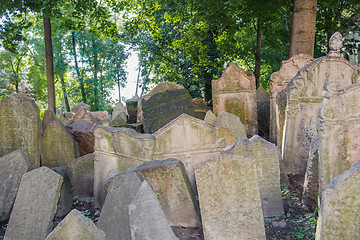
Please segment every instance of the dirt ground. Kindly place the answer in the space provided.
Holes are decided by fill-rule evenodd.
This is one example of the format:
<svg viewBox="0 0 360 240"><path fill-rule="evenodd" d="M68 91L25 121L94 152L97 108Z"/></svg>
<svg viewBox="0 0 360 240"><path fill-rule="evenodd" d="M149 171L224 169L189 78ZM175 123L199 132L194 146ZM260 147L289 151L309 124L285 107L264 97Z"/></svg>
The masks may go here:
<svg viewBox="0 0 360 240"><path fill-rule="evenodd" d="M279 239L283 240L310 239L315 239L316 223L317 216L316 213L316 209L304 207L301 203L301 198L303 178L299 177L290 177L290 186L282 189L284 205L284 214L281 216L264 219L266 234L266 239L271 240ZM92 198L86 199L80 199L74 198L72 209L78 209L84 215L93 220L96 225L99 218L100 212L95 210L93 200ZM182 240L203 240L204 238L202 228L191 228L173 227L174 232L177 237ZM0 240L3 239L7 225L7 221L0 221ZM55 226L62 220L57 218L54 220Z"/></svg>

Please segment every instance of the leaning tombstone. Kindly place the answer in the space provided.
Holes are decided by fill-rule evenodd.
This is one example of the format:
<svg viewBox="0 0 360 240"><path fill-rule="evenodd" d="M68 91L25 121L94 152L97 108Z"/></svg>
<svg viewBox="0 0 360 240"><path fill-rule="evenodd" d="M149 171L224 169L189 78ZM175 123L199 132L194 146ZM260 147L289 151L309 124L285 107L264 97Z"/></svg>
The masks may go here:
<svg viewBox="0 0 360 240"><path fill-rule="evenodd" d="M303 183L302 203L307 206L313 207L317 207L318 203L317 205L319 194L319 171L318 166L319 156L318 152L319 146L319 139L317 138L313 138L310 144L310 150L309 157L306 170L304 184Z"/></svg>
<svg viewBox="0 0 360 240"><path fill-rule="evenodd" d="M129 205L129 213L131 236L131 240L174 240L178 240L174 233L166 219L165 215L161 206L152 188L148 182L144 180L138 190L134 198Z"/></svg>
<svg viewBox="0 0 360 240"><path fill-rule="evenodd" d="M128 116L128 123L132 124L137 122L137 114L138 102L139 98L137 96L130 99L126 100L126 105Z"/></svg>
<svg viewBox="0 0 360 240"><path fill-rule="evenodd" d="M276 97L287 85L290 81L297 73L299 70L314 60L312 56L305 54L300 53L300 54L292 56L291 58L282 62L280 70L271 74L270 79L270 141L277 144L278 133L282 133L282 129L278 130L276 120L277 119L276 112L277 112ZM279 121L284 121L284 118ZM280 149L282 148L278 145Z"/></svg>
<svg viewBox="0 0 360 240"><path fill-rule="evenodd" d="M331 179L349 169L356 161L360 159L360 153L359 149L360 143L360 83L357 83L338 89L331 83L326 86L326 91L324 94L324 99L319 109L319 183L320 191L324 190L326 185Z"/></svg>
<svg viewBox="0 0 360 240"><path fill-rule="evenodd" d="M263 217L270 217L282 215L284 210L280 185L280 168L281 156L280 151L277 146L256 135L251 138L252 139L239 138L235 144L224 152L226 154L236 155L242 157L248 157L254 159L257 172L257 178L259 187Z"/></svg>
<svg viewBox="0 0 360 240"><path fill-rule="evenodd" d="M322 94L325 84L329 82L334 82L339 88L356 82L360 75L359 68L340 56L340 50L342 43L342 36L338 31L330 38L330 50L327 56L319 58L300 70L296 76L292 79L286 88L288 89L287 96L286 116L283 143L283 157L286 170L288 174L304 175L306 169L311 139L318 137L318 109L323 99Z"/></svg>
<svg viewBox="0 0 360 240"><path fill-rule="evenodd" d="M198 97L191 100L191 103L189 107L192 108L192 113L189 114L199 119L204 120L206 114L210 109L210 108L205 101L201 98L198 98Z"/></svg>
<svg viewBox="0 0 360 240"><path fill-rule="evenodd" d="M72 161L71 166L71 173L72 171L71 181L73 188L73 194L81 198L93 197L94 187L94 162L95 158L94 154L88 154L84 156L83 156Z"/></svg>
<svg viewBox="0 0 360 240"><path fill-rule="evenodd" d="M85 111L90 111L91 109L91 107L87 104L81 102L76 105L72 107L71 112L76 113L82 109L87 110Z"/></svg>
<svg viewBox="0 0 360 240"><path fill-rule="evenodd" d="M189 227L198 227L201 225L199 216L195 206L195 200L191 190L190 184L183 164L180 160L170 158L165 160L155 160L143 163L131 170L136 172L146 179L151 185L163 209L170 226Z"/></svg>
<svg viewBox="0 0 360 240"><path fill-rule="evenodd" d="M204 122L210 123L211 124L215 124L216 118L215 114L210 110L209 109L206 113L206 114L204 118Z"/></svg>
<svg viewBox="0 0 360 240"><path fill-rule="evenodd" d="M126 128L119 128L99 126L94 130L95 140L95 153L94 172L95 170L94 179L94 194L95 204L97 208L101 208L104 202L106 194L103 184L105 180L119 173L127 171L143 162L152 160L155 144L155 137L149 134L141 134L132 129Z"/></svg>
<svg viewBox="0 0 360 240"><path fill-rule="evenodd" d="M41 129L40 112L34 100L21 93L14 93L0 102L0 127L1 131L0 138L0 156L8 154L21 148L29 160L31 165L31 170L40 166L40 139Z"/></svg>
<svg viewBox="0 0 360 240"><path fill-rule="evenodd" d="M246 73L239 67L236 64L232 63L223 71L222 77L220 79L212 81L213 109L215 115L218 115L222 111L228 112L239 117L241 122L246 126L246 130L247 135L252 135L257 134L257 117L256 94L256 90L255 77Z"/></svg>
<svg viewBox="0 0 360 240"><path fill-rule="evenodd" d="M60 195L60 191L63 181L62 177L58 174L46 167L40 167L29 172L23 175L7 228L5 235L4 240L33 239L45 239L52 229L53 221L57 209L57 205Z"/></svg>
<svg viewBox="0 0 360 240"><path fill-rule="evenodd" d="M265 239L265 230L263 217L255 163L253 159L233 155L225 154L221 156L195 165L195 173L199 197L204 236L207 240L230 239Z"/></svg>
<svg viewBox="0 0 360 240"><path fill-rule="evenodd" d="M360 205L360 189L359 185L360 173L360 160L348 170L330 180L322 194L321 206L319 212L319 217L317 221L316 236L315 240L350 239L360 239L360 223L359 219Z"/></svg>
<svg viewBox="0 0 360 240"><path fill-rule="evenodd" d="M28 171L30 167L30 163L28 159L22 150L17 150L0 158L0 220L4 220L9 218L18 190L22 176Z"/></svg>
<svg viewBox="0 0 360 240"><path fill-rule="evenodd" d="M65 168L59 167L58 167L50 169L62 176L63 180L63 183L61 187L59 200L57 204L57 208L56 217L60 217L61 218L67 215L71 210L73 198L72 186L68 175Z"/></svg>
<svg viewBox="0 0 360 240"><path fill-rule="evenodd" d="M80 156L83 156L94 152L94 130L97 125L95 123L80 119L81 120L77 120L70 123L66 126L74 137L75 139L78 143Z"/></svg>
<svg viewBox="0 0 360 240"><path fill-rule="evenodd" d="M105 233L98 228L90 219L84 216L81 212L76 209L74 209L65 217L53 231L49 234L45 240L105 240Z"/></svg>
<svg viewBox="0 0 360 240"><path fill-rule="evenodd" d="M230 113L222 111L218 114L214 124L219 127L227 128L232 130L236 138L240 137L247 138L246 131L246 126L241 122L239 117Z"/></svg>

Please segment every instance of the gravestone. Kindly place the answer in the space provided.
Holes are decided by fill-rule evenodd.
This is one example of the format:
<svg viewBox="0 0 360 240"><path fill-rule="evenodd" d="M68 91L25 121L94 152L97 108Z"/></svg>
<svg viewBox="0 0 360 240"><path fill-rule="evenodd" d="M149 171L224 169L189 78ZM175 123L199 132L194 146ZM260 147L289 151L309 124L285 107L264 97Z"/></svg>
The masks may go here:
<svg viewBox="0 0 360 240"><path fill-rule="evenodd" d="M215 114L210 110L209 109L206 113L205 118L204 116L204 121L211 124L215 124L216 118Z"/></svg>
<svg viewBox="0 0 360 240"><path fill-rule="evenodd" d="M3 156L19 149L21 149L29 159L32 169L36 168L40 166L40 140L41 128L40 113L39 109L36 105L34 100L21 93L14 93L5 99L0 101L0 127L1 131L0 138L0 156Z"/></svg>
<svg viewBox="0 0 360 240"><path fill-rule="evenodd" d="M214 124L219 127L230 129L232 130L236 138L240 137L247 138L246 131L246 126L244 126L240 120L241 119L237 116L227 112L221 111L218 115L216 119Z"/></svg>
<svg viewBox="0 0 360 240"><path fill-rule="evenodd" d="M66 169L62 167L58 167L50 169L62 176L63 181L60 192L60 197L57 204L57 208L56 217L58 217L62 218L68 214L71 210L72 205L74 196L72 191L72 187L70 179L66 172Z"/></svg>
<svg viewBox="0 0 360 240"><path fill-rule="evenodd" d="M137 96L130 99L126 100L126 106L128 114L128 123L132 124L137 122L137 114L138 102L139 98Z"/></svg>
<svg viewBox="0 0 360 240"><path fill-rule="evenodd" d="M121 102L117 102L114 108L113 107L112 117L111 122L110 120L109 126L115 127L119 127L127 123L127 114L128 116L127 110L123 105Z"/></svg>
<svg viewBox="0 0 360 240"><path fill-rule="evenodd" d="M195 202L187 175L183 163L176 159L168 159L164 160L155 160L143 163L131 170L136 172L147 180L151 185L163 209L170 226L193 227L197 227L201 226L200 219L195 206Z"/></svg>
<svg viewBox="0 0 360 240"><path fill-rule="evenodd" d="M72 161L71 166L71 170L72 174L71 178L71 182L73 186L73 193L75 196L82 197L93 197L94 189L94 162L95 158L94 154L88 154L84 156L83 156Z"/></svg>
<svg viewBox="0 0 360 240"><path fill-rule="evenodd" d="M58 121L58 120L55 114L52 109L48 109L46 110L45 110L42 121L41 124L42 122L42 132L44 132L48 123L54 121Z"/></svg>
<svg viewBox="0 0 360 240"><path fill-rule="evenodd" d="M159 202L156 196L149 183L145 180L144 180L138 190L134 198L129 205L129 213L131 236L131 240L173 240L177 240L177 239L173 231L169 225L166 219L165 215Z"/></svg>
<svg viewBox="0 0 360 240"><path fill-rule="evenodd" d="M207 123L201 120L185 114L184 113L154 133L156 140L156 144L154 152L154 159L159 159L176 158L183 162L190 181L193 192L196 194L196 189L193 166L197 163L204 161L212 157L220 155L223 148L227 145L233 144L235 141L234 135L228 136L222 136L223 132L223 129ZM226 137L228 140L229 144L226 144ZM233 134L232 131L228 130L229 131Z"/></svg>
<svg viewBox="0 0 360 240"><path fill-rule="evenodd" d="M286 115L283 144L283 157L286 170L288 174L293 174L304 175L309 155L309 151L311 139L318 137L318 109L323 99L322 94L325 84L329 82L334 82L339 87L345 86L356 82L360 76L360 72L358 68L345 59L340 57L340 53L336 50L330 50L328 55L317 59L300 70L296 76L291 80L287 87L287 100ZM330 49L334 49L338 42L338 39L342 38L340 33L336 32L330 39Z"/></svg>
<svg viewBox="0 0 360 240"><path fill-rule="evenodd" d="M261 85L256 91L257 112L258 122L258 134L262 137L264 138L269 139L269 135L270 117L270 95Z"/></svg>
<svg viewBox="0 0 360 240"><path fill-rule="evenodd" d="M134 198L140 187L143 181L141 177L137 173L133 172L128 172L115 175L110 180L110 185L106 199L99 218L98 227L103 230L106 234L106 239L111 240L126 240L131 239L130 225L129 214L129 210L128 206Z"/></svg>
<svg viewBox="0 0 360 240"><path fill-rule="evenodd" d="M326 86L326 91L324 95L324 99L320 107L319 112L319 183L320 191L324 190L327 183L333 178L349 169L354 163L360 159L360 83L356 83L339 89L330 84Z"/></svg>
<svg viewBox="0 0 360 240"><path fill-rule="evenodd" d="M67 125L67 127L78 143L79 147L79 152L80 156L83 156L87 154L95 152L94 151L94 144L95 140L94 134L94 130L97 125L95 123L87 121L81 119L72 122Z"/></svg>
<svg viewBox="0 0 360 240"><path fill-rule="evenodd" d="M12 208L16 197L22 176L28 171L30 167L30 163L28 159L22 150L17 150L0 158L0 220L9 219Z"/></svg>
<svg viewBox="0 0 360 240"><path fill-rule="evenodd" d="M92 220L84 216L81 212L76 209L73 209L59 224L47 237L45 240L105 240L105 233L96 227Z"/></svg>
<svg viewBox="0 0 360 240"><path fill-rule="evenodd" d="M212 81L213 110L214 114L217 115L222 111L228 112L239 117L241 121L246 127L247 131L246 130L247 135L253 135L257 133L257 117L256 94L256 90L255 77L246 73L239 67L236 64L232 63L223 71L222 77L220 79Z"/></svg>
<svg viewBox="0 0 360 240"><path fill-rule="evenodd" d="M360 239L360 214L359 216L360 208L360 189L359 185L360 177L360 160L347 171L333 178L326 187L322 194L321 206L319 212L319 217L317 221L316 236L316 240L356 239Z"/></svg>
<svg viewBox="0 0 360 240"><path fill-rule="evenodd" d="M71 112L76 113L82 109L83 109L87 111L91 111L91 107L87 104L81 102L76 105L72 107Z"/></svg>
<svg viewBox="0 0 360 240"><path fill-rule="evenodd" d="M210 109L210 108L205 101L201 98L198 98L198 97L191 100L191 103L189 107L192 108L193 113L191 113L189 114L199 119L204 120L206 114Z"/></svg>
<svg viewBox="0 0 360 240"><path fill-rule="evenodd" d="M303 188L302 199L302 203L307 206L317 207L317 202L319 195L319 175L318 164L319 156L318 152L319 146L319 138L315 138L311 140L309 158L307 164Z"/></svg>
<svg viewBox="0 0 360 240"><path fill-rule="evenodd" d="M67 171L70 176L71 174L71 162L76 159L78 155L76 149L76 145L75 141L73 137L63 125L60 121L51 121L46 124L46 127L42 134L41 141L41 147L42 165L50 168L57 167L64 167Z"/></svg>
<svg viewBox="0 0 360 240"><path fill-rule="evenodd" d="M45 239L52 229L53 221L57 208L57 203L60 196L60 191L63 181L62 177L58 174L46 167L40 167L29 172L23 175L7 228L5 235L4 240L27 239Z"/></svg>
<svg viewBox="0 0 360 240"><path fill-rule="evenodd" d="M238 156L252 158L255 162L257 172L257 176L260 194L263 216L268 217L279 216L283 214L284 209L282 199L282 195L280 187L280 166L281 156L280 151L277 146L267 141L256 135L251 138L252 139L239 138L235 144L231 148L227 149L224 153Z"/></svg>
<svg viewBox="0 0 360 240"><path fill-rule="evenodd" d="M204 236L208 240L243 239L265 239L265 234L264 221L261 206L256 167L253 159L233 155L225 154L221 156L195 165L195 173L199 197Z"/></svg>
<svg viewBox="0 0 360 240"><path fill-rule="evenodd" d="M277 125L277 117L276 112L277 112L276 108L278 107L276 104L276 96L285 88L292 78L296 75L299 70L314 60L312 56L305 54L300 54L292 56L289 60L282 61L280 70L271 74L270 79L270 141L277 144L277 138L281 136L282 132L282 128L278 130ZM285 115L278 121L284 122ZM283 126L283 124L280 125Z"/></svg>
<svg viewBox="0 0 360 240"><path fill-rule="evenodd" d="M125 172L143 162L152 160L155 144L155 137L149 134L141 134L132 129L124 128L118 128L99 126L94 130L95 140L95 156L94 169L95 173L94 178L94 196L96 207L101 208L104 202L106 194L103 185L105 180L121 172Z"/></svg>

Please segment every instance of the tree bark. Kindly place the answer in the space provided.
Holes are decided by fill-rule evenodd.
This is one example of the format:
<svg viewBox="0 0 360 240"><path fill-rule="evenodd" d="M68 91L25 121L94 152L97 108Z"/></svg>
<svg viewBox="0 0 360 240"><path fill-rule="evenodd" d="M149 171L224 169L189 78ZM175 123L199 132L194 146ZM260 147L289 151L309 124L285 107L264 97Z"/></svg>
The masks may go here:
<svg viewBox="0 0 360 240"><path fill-rule="evenodd" d="M292 33L290 45L290 54L289 52L290 57L302 53L307 54L313 56L314 54L315 32L316 18L317 4L317 0L294 0L293 14Z"/></svg>
<svg viewBox="0 0 360 240"><path fill-rule="evenodd" d="M77 73L80 86L81 93L82 97L82 102L85 103L87 102L85 90L82 74L80 74L80 72L77 59L76 50L76 46L75 31L72 32L72 37L73 53L74 57L75 67Z"/></svg>
<svg viewBox="0 0 360 240"><path fill-rule="evenodd" d="M64 100L67 113L68 112L70 112L70 108L67 95L66 86L64 79L64 78L63 74L60 78L62 90L63 92Z"/></svg>
<svg viewBox="0 0 360 240"><path fill-rule="evenodd" d="M98 55L98 51L96 47L96 43L94 39L93 38L92 46L93 44L93 49L94 59L93 64L94 76L93 80L94 88L94 97L95 107L95 111L99 111L100 107L99 100L99 87L98 74L99 70Z"/></svg>
<svg viewBox="0 0 360 240"><path fill-rule="evenodd" d="M260 79L261 58L261 45L262 27L261 21L258 17L257 26L257 40L255 58L255 75L256 85L256 89L259 87Z"/></svg>
<svg viewBox="0 0 360 240"><path fill-rule="evenodd" d="M51 23L50 19L44 16L43 18L44 28L45 45L46 63L47 86L48 96L48 109L49 109L53 110L56 115L55 94L54 74L53 63L52 40L51 37Z"/></svg>

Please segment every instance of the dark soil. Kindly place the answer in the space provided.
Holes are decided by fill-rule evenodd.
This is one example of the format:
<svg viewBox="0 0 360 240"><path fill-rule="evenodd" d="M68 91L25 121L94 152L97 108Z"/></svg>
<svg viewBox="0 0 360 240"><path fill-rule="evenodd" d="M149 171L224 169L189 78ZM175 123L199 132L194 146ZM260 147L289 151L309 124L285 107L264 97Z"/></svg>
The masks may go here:
<svg viewBox="0 0 360 240"><path fill-rule="evenodd" d="M317 216L315 213L316 209L306 207L302 205L301 198L303 178L298 176L290 176L290 186L284 189L283 190L284 213L282 216L267 218L265 220L266 238L270 240L280 239L282 240L305 239L315 239L316 222ZM72 209L77 209L87 217L93 220L96 225L99 218L100 212L95 209L94 205L93 198L80 199L74 198ZM202 228L192 228L172 227L175 234L180 240L203 240L204 238ZM0 221L0 240L2 240L4 236L8 221ZM55 218L54 222L56 226L62 219L58 218Z"/></svg>

